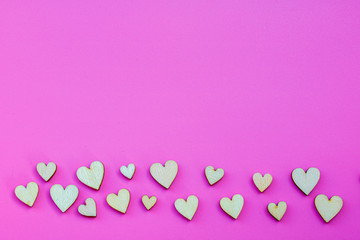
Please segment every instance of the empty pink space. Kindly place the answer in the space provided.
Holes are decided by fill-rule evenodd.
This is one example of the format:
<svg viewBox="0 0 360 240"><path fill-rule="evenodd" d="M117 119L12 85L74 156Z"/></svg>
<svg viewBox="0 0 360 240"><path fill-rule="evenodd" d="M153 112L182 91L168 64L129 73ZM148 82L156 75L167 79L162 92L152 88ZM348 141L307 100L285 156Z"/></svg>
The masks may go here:
<svg viewBox="0 0 360 240"><path fill-rule="evenodd" d="M360 239L358 219L360 215L360 80L360 2L355 0L339 1L231 1L14 1L2 0L0 4L0 207L0 239L189 239ZM77 185L81 194L67 213L61 213L50 198L49 189L55 184ZM88 188L77 179L75 170L96 160L105 164L105 177L99 192ZM167 191L153 180L149 172L152 163L170 160L178 161L179 172L172 186ZM321 173L320 181L309 196L304 195L291 181L291 170L298 168L318 167ZM329 223L325 223L315 209L314 199L319 194L340 196L344 201L343 210ZM14 190L17 185L24 185L31 181L38 182L40 190L34 206L30 209L16 198ZM199 207L192 221L185 220L175 209L173 201L194 194L199 198ZM106 202L106 196L123 188L130 189L131 201L126 215L116 212ZM220 198L241 194L246 201L238 219L234 220L223 212L219 205ZM58 171L48 183L44 182L36 172L36 163L52 161L58 165ZM273 183L263 194L258 191L251 180L254 172L269 173L274 177ZM89 197L95 198L98 208L98 217L91 219L81 216L76 209ZM210 187L203 174L207 165L225 169L225 177L218 183ZM286 201L289 208L279 223L267 213L267 203ZM140 201L143 194L156 195L159 201L151 211L147 211ZM131 181L120 174L120 166L135 163L136 171Z"/></svg>

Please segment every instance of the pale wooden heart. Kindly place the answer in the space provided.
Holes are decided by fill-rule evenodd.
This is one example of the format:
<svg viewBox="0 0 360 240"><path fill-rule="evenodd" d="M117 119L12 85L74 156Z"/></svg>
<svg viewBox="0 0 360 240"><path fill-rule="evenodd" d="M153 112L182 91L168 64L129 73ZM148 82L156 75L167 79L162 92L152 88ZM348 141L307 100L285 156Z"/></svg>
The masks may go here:
<svg viewBox="0 0 360 240"><path fill-rule="evenodd" d="M131 180L135 172L135 165L131 163L126 167L127 166L121 166L120 171L125 177Z"/></svg>
<svg viewBox="0 0 360 240"><path fill-rule="evenodd" d="M120 191L119 189L118 195L112 193L107 196L106 200L109 205L116 210L122 213L126 213L127 210L130 202L130 192L126 189L121 189Z"/></svg>
<svg viewBox="0 0 360 240"><path fill-rule="evenodd" d="M226 213L235 219L237 219L243 207L244 203L244 198L239 194L235 194L232 198L232 200L228 199L230 198L225 197L220 200L220 205L224 212Z"/></svg>
<svg viewBox="0 0 360 240"><path fill-rule="evenodd" d="M26 187L20 185L15 188L15 194L20 201L31 207L32 207L37 197L39 190L38 184L34 182L29 182Z"/></svg>
<svg viewBox="0 0 360 240"><path fill-rule="evenodd" d="M210 185L212 185L216 183L221 180L224 175L224 170L220 168L219 168L215 170L214 167L210 166L207 166L205 169L205 174L208 181Z"/></svg>
<svg viewBox="0 0 360 240"><path fill-rule="evenodd" d="M306 172L301 168L297 168L293 170L292 174L292 178L297 187L301 190L304 194L309 195L312 190L314 189L318 182L320 178L320 171L316 168L309 168Z"/></svg>
<svg viewBox="0 0 360 240"><path fill-rule="evenodd" d="M172 160L170 160L165 163L165 166L159 163L152 164L150 168L150 172L153 178L161 185L167 189L168 189L174 180L177 174L178 170L178 166L176 162Z"/></svg>
<svg viewBox="0 0 360 240"><path fill-rule="evenodd" d="M158 199L154 196L150 197L150 198L146 195L145 194L142 198L142 202L146 208L148 210L149 210L156 204L157 200Z"/></svg>
<svg viewBox="0 0 360 240"><path fill-rule="evenodd" d="M39 174L46 182L50 180L51 178L55 173L57 169L57 167L55 163L51 162L46 165L45 163L41 162L37 164L37 171Z"/></svg>
<svg viewBox="0 0 360 240"><path fill-rule="evenodd" d="M325 222L328 222L336 216L342 208L343 204L343 200L338 196L334 196L329 200L327 196L323 194L319 194L315 199L315 205L317 209L317 210Z"/></svg>
<svg viewBox="0 0 360 240"><path fill-rule="evenodd" d="M253 176L253 181L255 185L258 189L260 192L264 192L270 185L271 184L273 179L272 175L268 174L266 174L263 176L259 173L255 173Z"/></svg>
<svg viewBox="0 0 360 240"><path fill-rule="evenodd" d="M60 184L56 184L51 187L50 192L51 197L54 202L61 211L64 212L74 203L78 196L79 192L78 188L74 185L69 185L64 189Z"/></svg>
<svg viewBox="0 0 360 240"><path fill-rule="evenodd" d="M96 217L97 214L96 203L93 198L87 198L85 201L85 205L81 205L78 207L78 211L81 215L89 217Z"/></svg>
<svg viewBox="0 0 360 240"><path fill-rule="evenodd" d="M199 200L198 199L195 195L191 195L187 198L186 202L185 200L180 198L175 201L175 207L178 212L182 215L189 220L193 220L192 219L195 214L198 207Z"/></svg>
<svg viewBox="0 0 360 240"><path fill-rule="evenodd" d="M77 171L77 176L80 181L86 185L96 190L100 190L99 189L103 180L104 174L104 165L99 161L95 161L91 163L90 168L90 169L86 167L80 167Z"/></svg>
<svg viewBox="0 0 360 240"><path fill-rule="evenodd" d="M277 204L279 205L277 205L274 203L269 203L267 208L269 213L277 220L280 221L284 215L287 209L287 205L286 202L282 201Z"/></svg>

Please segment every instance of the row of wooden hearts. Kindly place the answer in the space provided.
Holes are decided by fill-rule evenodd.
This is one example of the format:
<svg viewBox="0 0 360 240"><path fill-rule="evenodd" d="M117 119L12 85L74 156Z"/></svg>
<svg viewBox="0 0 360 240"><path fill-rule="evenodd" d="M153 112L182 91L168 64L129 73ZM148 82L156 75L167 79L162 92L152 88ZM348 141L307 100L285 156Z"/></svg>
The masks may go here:
<svg viewBox="0 0 360 240"><path fill-rule="evenodd" d="M56 184L51 187L50 192L51 197L59 209L64 212L74 203L78 196L79 192L78 188L74 185L69 185L64 189L60 184ZM328 222L338 214L343 205L343 201L339 196L334 196L329 200L326 195L320 194L315 199L315 205L319 213L326 223ZM130 202L130 192L126 189L120 189L117 195L112 193L107 196L106 200L109 205L116 210L122 213L126 213L128 207ZM226 213L235 219L237 219L244 205L244 198L239 194L235 194L230 201L230 199L225 197L220 200L220 206ZM180 198L175 201L175 207L179 213L189 220L191 220L195 214L198 207L199 200L196 196L192 195L185 200ZM16 187L15 192L16 196L23 202L29 206L32 207L37 197L39 190L38 185L34 182L29 182L26 188L23 186ZM274 218L280 221L285 213L288 205L282 201L277 204L273 203L268 204L268 211ZM96 217L96 202L91 198L87 198L84 205L80 205L78 209L79 213L85 216L92 217ZM145 194L141 200L148 211L154 206L157 201L156 196L149 197Z"/></svg>

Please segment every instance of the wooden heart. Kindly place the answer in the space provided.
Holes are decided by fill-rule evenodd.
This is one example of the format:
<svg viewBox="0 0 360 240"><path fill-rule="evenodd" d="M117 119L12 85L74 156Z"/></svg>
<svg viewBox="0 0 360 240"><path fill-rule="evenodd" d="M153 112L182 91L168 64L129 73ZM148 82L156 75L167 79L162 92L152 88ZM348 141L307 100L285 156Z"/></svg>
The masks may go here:
<svg viewBox="0 0 360 240"><path fill-rule="evenodd" d="M270 174L266 174L263 176L259 173L255 173L253 176L253 181L255 185L258 189L260 192L264 192L270 185L272 182L273 178Z"/></svg>
<svg viewBox="0 0 360 240"><path fill-rule="evenodd" d="M50 180L51 178L55 173L57 169L57 167L55 163L51 162L46 165L45 163L41 162L37 164L37 171L39 174L46 182Z"/></svg>
<svg viewBox="0 0 360 240"><path fill-rule="evenodd" d="M174 180L177 174L178 170L178 166L176 162L172 160L170 160L165 163L165 166L159 163L152 164L150 168L150 172L153 178L161 185L167 189L168 189Z"/></svg>
<svg viewBox="0 0 360 240"><path fill-rule="evenodd" d="M277 204L279 205L277 205L274 203L269 203L267 208L269 213L277 220L280 221L285 213L287 209L287 205L286 202L282 201Z"/></svg>
<svg viewBox="0 0 360 240"><path fill-rule="evenodd" d="M100 190L99 189L103 180L104 174L104 165L99 161L95 161L91 163L90 168L90 169L86 167L80 167L77 171L77 176L80 181L86 185L96 190Z"/></svg>
<svg viewBox="0 0 360 240"><path fill-rule="evenodd" d="M210 185L214 185L216 183L221 180L224 175L224 170L220 168L219 168L215 170L214 167L210 166L207 166L205 169L205 174L208 181Z"/></svg>
<svg viewBox="0 0 360 240"><path fill-rule="evenodd" d="M81 215L89 217L96 217L97 214L96 203L93 198L87 198L85 201L85 205L81 205L78 207L78 211Z"/></svg>
<svg viewBox="0 0 360 240"><path fill-rule="evenodd" d="M343 204L343 200L338 196L334 196L329 200L327 196L323 194L319 194L315 199L315 205L318 212L325 222L328 222L336 216L342 208Z"/></svg>
<svg viewBox="0 0 360 240"><path fill-rule="evenodd" d="M149 210L156 204L157 200L158 199L154 196L150 197L150 199L147 195L143 195L142 199L142 203L143 203L147 210Z"/></svg>
<svg viewBox="0 0 360 240"><path fill-rule="evenodd" d="M60 184L56 184L51 187L50 192L51 197L54 202L61 211L64 212L74 203L78 196L79 192L78 188L74 185L69 185L64 189Z"/></svg>
<svg viewBox="0 0 360 240"><path fill-rule="evenodd" d="M320 178L320 171L316 168L309 168L306 172L301 168L297 168L293 170L292 174L292 178L297 187L301 190L304 194L309 195L312 190L314 189L318 182Z"/></svg>
<svg viewBox="0 0 360 240"><path fill-rule="evenodd" d="M113 193L109 194L106 199L107 203L114 209L122 213L126 213L127 210L130 202L130 192L126 189L121 189L120 191L119 189L118 195L117 195Z"/></svg>
<svg viewBox="0 0 360 240"><path fill-rule="evenodd" d="M224 212L226 213L235 219L237 219L243 207L244 203L244 198L239 194L235 194L232 198L232 200L228 199L230 198L225 197L220 200L220 205Z"/></svg>
<svg viewBox="0 0 360 240"><path fill-rule="evenodd" d="M20 201L31 207L32 207L37 197L39 190L38 184L34 182L29 182L26 187L20 185L15 188L15 194Z"/></svg>
<svg viewBox="0 0 360 240"><path fill-rule="evenodd" d="M135 172L135 165L131 163L127 166L129 167L123 166L121 166L120 171L125 177L131 180L132 179Z"/></svg>
<svg viewBox="0 0 360 240"><path fill-rule="evenodd" d="M185 200L180 198L175 201L175 207L178 212L182 215L189 220L193 220L192 219L195 214L198 207L198 203L199 203L198 199L195 195L191 195L187 198L186 202Z"/></svg>

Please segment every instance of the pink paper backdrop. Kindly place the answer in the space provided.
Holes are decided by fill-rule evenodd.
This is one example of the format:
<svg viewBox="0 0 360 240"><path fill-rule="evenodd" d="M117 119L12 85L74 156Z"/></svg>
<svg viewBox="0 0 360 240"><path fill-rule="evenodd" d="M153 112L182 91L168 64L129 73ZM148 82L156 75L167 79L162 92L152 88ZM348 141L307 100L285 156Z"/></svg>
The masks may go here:
<svg viewBox="0 0 360 240"><path fill-rule="evenodd" d="M1 239L61 239L153 239L157 237L164 239L322 239L359 239L360 189L359 139L360 129L360 67L360 1L222 1L5 1L0 1L0 154L1 180L0 185ZM59 211L49 196L50 186L57 183L78 185L80 192L79 198L64 215ZM75 174L78 167L87 166L96 159L105 163L106 175L100 191L91 190L78 181ZM164 162L170 159L177 160L180 172L170 190L165 190L150 177L149 168L153 162ZM343 210L328 225L322 221L312 202L319 193L341 196L344 200ZM292 183L290 175L295 167L318 167L321 172L320 182L310 196L305 196ZM177 213L173 205L176 198L185 197L195 193L201 202L193 221L189 222ZM129 188L132 197L128 212L124 215L113 210L105 202L106 195L121 188ZM41 188L34 208L29 208L16 199L13 193L15 186L36 181ZM245 199L244 209L237 220L233 220L219 209L219 199L241 193ZM34 169L39 161L58 163L58 171L49 183L43 182ZM261 195L251 181L254 172L271 173L274 177L273 185ZM98 203L98 218L88 219L78 214L77 208L88 197L93 197ZM208 164L225 169L224 179L212 188L207 184L203 171ZM276 221L266 212L267 203L282 201L288 202L288 210L281 222ZM139 201L143 194L156 195L159 200L156 206L148 213ZM127 180L119 172L119 167L132 162L138 167L133 180Z"/></svg>

